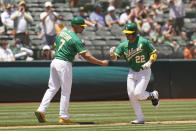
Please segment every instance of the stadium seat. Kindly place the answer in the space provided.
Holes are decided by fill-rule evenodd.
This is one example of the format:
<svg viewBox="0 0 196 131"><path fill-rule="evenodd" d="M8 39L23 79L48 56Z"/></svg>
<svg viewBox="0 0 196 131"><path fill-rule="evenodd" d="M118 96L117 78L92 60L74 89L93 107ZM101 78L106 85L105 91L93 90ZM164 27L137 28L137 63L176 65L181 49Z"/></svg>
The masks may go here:
<svg viewBox="0 0 196 131"><path fill-rule="evenodd" d="M182 46L182 45L176 49L174 53L172 58L176 59L180 58L178 59L183 59L184 57L184 52L185 46Z"/></svg>
<svg viewBox="0 0 196 131"><path fill-rule="evenodd" d="M106 42L103 40L95 40L91 42L93 43L91 44L96 45L106 45Z"/></svg>
<svg viewBox="0 0 196 131"><path fill-rule="evenodd" d="M62 15L65 21L66 20L72 20L73 16L73 14L69 12L65 12L67 13L62 13Z"/></svg>
<svg viewBox="0 0 196 131"><path fill-rule="evenodd" d="M109 45L116 46L120 44L120 41L116 40L107 40L106 43L106 45Z"/></svg>
<svg viewBox="0 0 196 131"><path fill-rule="evenodd" d="M174 53L174 48L172 46L168 45L161 44L161 45L156 44L154 45L158 52L158 58L172 58L172 57Z"/></svg>

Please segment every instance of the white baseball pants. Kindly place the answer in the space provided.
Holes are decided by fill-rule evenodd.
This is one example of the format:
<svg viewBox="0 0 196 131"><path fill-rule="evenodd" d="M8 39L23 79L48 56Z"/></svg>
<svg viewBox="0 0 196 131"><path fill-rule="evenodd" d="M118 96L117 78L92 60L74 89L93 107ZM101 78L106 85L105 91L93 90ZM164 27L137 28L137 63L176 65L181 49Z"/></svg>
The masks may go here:
<svg viewBox="0 0 196 131"><path fill-rule="evenodd" d="M140 105L139 100L146 100L149 96L149 92L145 91L149 82L151 74L151 69L144 70L137 72L136 72L131 69L130 69L128 74L127 81L127 89L130 102L133 108L136 115L136 120L142 121L144 120L144 116Z"/></svg>
<svg viewBox="0 0 196 131"><path fill-rule="evenodd" d="M39 112L45 113L52 99L59 89L61 86L61 91L60 106L60 110L59 115L64 119L69 119L68 109L69 105L70 96L71 92L72 80L72 63L71 63L67 61L56 59L54 59L51 64L50 67L50 76L48 85L49 87L46 92L38 109Z"/></svg>

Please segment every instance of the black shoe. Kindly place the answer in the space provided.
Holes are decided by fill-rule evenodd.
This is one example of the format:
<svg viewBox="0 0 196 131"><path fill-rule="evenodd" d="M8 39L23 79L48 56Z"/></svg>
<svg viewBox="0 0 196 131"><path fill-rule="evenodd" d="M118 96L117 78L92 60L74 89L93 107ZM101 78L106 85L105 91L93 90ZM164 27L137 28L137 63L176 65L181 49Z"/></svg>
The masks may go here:
<svg viewBox="0 0 196 131"><path fill-rule="evenodd" d="M152 105L156 108L160 107L159 106L159 95L158 91L154 90L156 91L154 91L150 93L150 97L149 97L152 102Z"/></svg>

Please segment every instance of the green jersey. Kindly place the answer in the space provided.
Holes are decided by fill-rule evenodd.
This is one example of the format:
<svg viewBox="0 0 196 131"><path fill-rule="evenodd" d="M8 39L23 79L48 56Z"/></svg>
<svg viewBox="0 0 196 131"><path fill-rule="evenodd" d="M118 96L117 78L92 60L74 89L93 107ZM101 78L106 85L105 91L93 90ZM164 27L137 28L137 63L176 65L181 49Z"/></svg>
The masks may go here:
<svg viewBox="0 0 196 131"><path fill-rule="evenodd" d="M76 54L78 53L81 54L85 52L86 52L86 50L80 39L77 35L75 35L77 34L69 30L64 29L64 30L61 31L58 35L56 39L56 43L55 58L58 59L64 60L66 61L73 62Z"/></svg>
<svg viewBox="0 0 196 131"><path fill-rule="evenodd" d="M155 49L150 41L140 36L139 36L135 39L137 40L133 43L131 43L127 40L122 43L121 42L117 48L116 47L115 55L119 57L123 55L126 60L129 64L129 65L134 71L138 71L140 70L142 65L147 62L150 58L150 53L151 53L156 50Z"/></svg>

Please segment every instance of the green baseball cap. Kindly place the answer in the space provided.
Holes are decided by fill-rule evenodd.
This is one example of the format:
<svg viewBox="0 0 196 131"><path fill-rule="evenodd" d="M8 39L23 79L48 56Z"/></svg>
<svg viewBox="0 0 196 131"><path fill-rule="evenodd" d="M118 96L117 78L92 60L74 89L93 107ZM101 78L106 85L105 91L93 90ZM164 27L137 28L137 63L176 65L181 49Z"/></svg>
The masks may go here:
<svg viewBox="0 0 196 131"><path fill-rule="evenodd" d="M132 34L136 32L137 32L137 27L136 23L130 23L126 24L123 31L121 32L128 34Z"/></svg>
<svg viewBox="0 0 196 131"><path fill-rule="evenodd" d="M81 17L74 17L71 22L72 27L73 25L86 27L87 25L85 23L83 18Z"/></svg>

